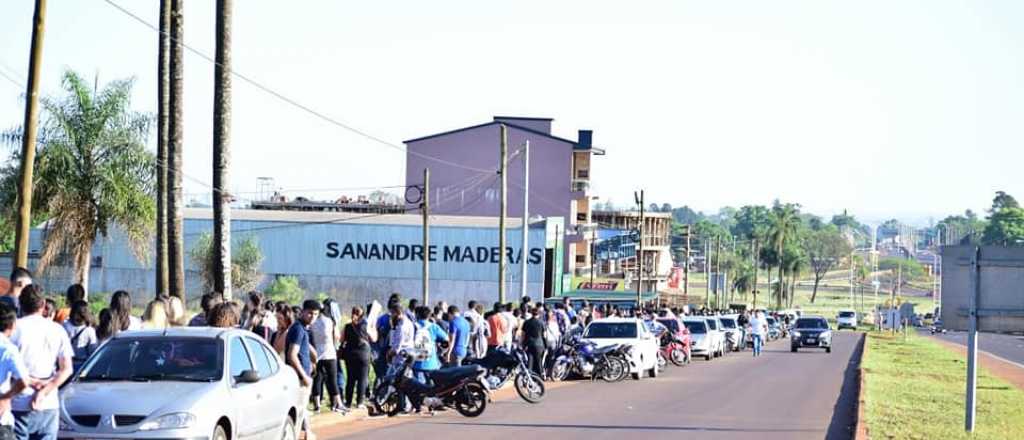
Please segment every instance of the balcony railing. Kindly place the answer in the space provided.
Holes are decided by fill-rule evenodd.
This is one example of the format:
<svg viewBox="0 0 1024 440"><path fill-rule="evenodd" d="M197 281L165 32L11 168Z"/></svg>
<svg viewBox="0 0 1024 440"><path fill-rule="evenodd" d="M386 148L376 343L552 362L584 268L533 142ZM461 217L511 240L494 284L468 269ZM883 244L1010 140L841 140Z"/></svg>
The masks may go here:
<svg viewBox="0 0 1024 440"><path fill-rule="evenodd" d="M571 190L574 192L588 192L589 190L590 183L588 179L573 179L571 183Z"/></svg>

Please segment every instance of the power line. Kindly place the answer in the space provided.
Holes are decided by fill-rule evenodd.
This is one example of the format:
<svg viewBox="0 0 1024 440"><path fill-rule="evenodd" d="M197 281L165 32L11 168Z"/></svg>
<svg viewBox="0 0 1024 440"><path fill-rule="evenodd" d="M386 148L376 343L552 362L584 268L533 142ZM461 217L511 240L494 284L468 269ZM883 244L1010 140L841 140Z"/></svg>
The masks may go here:
<svg viewBox="0 0 1024 440"><path fill-rule="evenodd" d="M213 58L186 44L173 38L168 35L172 42L182 45L185 49L215 65L222 67L239 79L268 94L313 116L326 122L383 145L414 156L455 167L478 172L491 173L491 170L466 166L461 164L410 150L335 119L284 95L236 71L229 66L225 66L218 63ZM159 28L111 0L102 0L106 3L154 31L160 32Z"/></svg>

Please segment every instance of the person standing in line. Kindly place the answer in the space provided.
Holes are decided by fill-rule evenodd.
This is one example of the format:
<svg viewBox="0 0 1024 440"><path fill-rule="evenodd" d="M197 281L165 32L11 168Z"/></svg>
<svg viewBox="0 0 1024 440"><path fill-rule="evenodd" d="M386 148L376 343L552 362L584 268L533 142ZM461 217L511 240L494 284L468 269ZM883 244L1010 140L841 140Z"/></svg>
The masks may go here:
<svg viewBox="0 0 1024 440"><path fill-rule="evenodd" d="M220 304L223 300L222 295L211 293L205 293L200 300L201 313L196 314L188 323L188 327L202 327L207 326L209 314L216 305Z"/></svg>
<svg viewBox="0 0 1024 440"><path fill-rule="evenodd" d="M393 359L401 350L414 348L415 326L412 321L408 320L408 315L400 304L395 304L390 308L391 324L391 329L389 335L389 359Z"/></svg>
<svg viewBox="0 0 1024 440"><path fill-rule="evenodd" d="M285 350L287 343L287 335L288 331L295 322L295 316L291 307L283 306L278 306L275 315L278 331L273 335L271 344L275 350L281 357L286 359L286 354Z"/></svg>
<svg viewBox="0 0 1024 440"><path fill-rule="evenodd" d="M59 429L59 403L57 390L72 374L73 351L67 334L61 326L41 315L46 301L34 286L27 286L21 293L19 300L23 317L18 320L11 340L19 349L30 377L34 383L29 392L20 394L12 400L11 407L15 419L14 430L17 440L55 440Z"/></svg>
<svg viewBox="0 0 1024 440"><path fill-rule="evenodd" d="M526 320L522 327L522 338L521 345L526 352L529 358L529 368L540 377L544 377L544 369L543 362L545 353L548 348L545 325L538 316L539 310L535 309L531 311L531 318Z"/></svg>
<svg viewBox="0 0 1024 440"><path fill-rule="evenodd" d="M351 309L351 321L344 327L341 340L341 356L344 361L347 375L345 387L345 405L349 408L355 407L361 409L365 408L365 398L367 394L369 368L372 354L371 347L375 341L368 331L363 309L357 306Z"/></svg>
<svg viewBox="0 0 1024 440"><path fill-rule="evenodd" d="M8 305L13 308L20 317L20 306L19 299L21 291L26 287L33 284L32 276L31 272L24 268L20 267L16 267L12 271L9 278L10 284L8 291L2 296L0 296L0 302Z"/></svg>
<svg viewBox="0 0 1024 440"><path fill-rule="evenodd" d="M511 348L513 343L518 341L516 336L520 327L520 322L514 313L514 304L510 302L503 305L503 311L499 314L505 319L507 326L507 330L503 341L502 346L506 348Z"/></svg>
<svg viewBox="0 0 1024 440"><path fill-rule="evenodd" d="M65 307L58 309L53 320L59 324L63 324L69 319L71 311L72 305L79 301L84 301L86 294L84 287L80 284L73 284L68 287L65 293Z"/></svg>
<svg viewBox="0 0 1024 440"><path fill-rule="evenodd" d="M487 354L489 354L505 343L509 329L507 321L501 314L503 308L501 303L495 303L494 308L489 317L487 317L487 322L489 327L490 333L487 339Z"/></svg>
<svg viewBox="0 0 1024 440"><path fill-rule="evenodd" d="M9 339L13 334L16 326L17 314L14 308L4 303L0 303L0 440L12 440L16 439L14 428L15 420L11 410L12 399L28 387L30 376L18 349Z"/></svg>
<svg viewBox="0 0 1024 440"><path fill-rule="evenodd" d="M480 312L482 311L482 305L474 300L470 300L467 305L467 309L463 316L470 323L470 328L468 350L468 356L474 358L481 358L486 355L487 345L487 335L490 328Z"/></svg>
<svg viewBox="0 0 1024 440"><path fill-rule="evenodd" d="M303 304L299 317L287 330L285 344L285 350L287 363L295 372L299 378L302 398L300 402L308 402L311 393L313 368L311 357L310 340L308 328L319 316L321 307L319 302L312 300L306 300ZM300 413L301 429L305 434L305 440L315 440L316 436L312 431L307 408L303 406Z"/></svg>
<svg viewBox="0 0 1024 440"><path fill-rule="evenodd" d="M471 324L463 315L459 313L459 308L454 305L448 306L448 314L450 318L450 325L449 338L451 342L450 359L448 366L461 366L463 361L469 355L469 345L471 329Z"/></svg>
<svg viewBox="0 0 1024 440"><path fill-rule="evenodd" d="M756 357L760 356L762 347L767 330L767 322L763 314L759 311L755 311L749 320L750 330L752 338L753 350L753 356Z"/></svg>
<svg viewBox="0 0 1024 440"><path fill-rule="evenodd" d="M130 294L126 291L120 290L115 292L111 297L109 308L118 331L137 330L142 329L142 321L137 317L132 315L132 302Z"/></svg>
<svg viewBox="0 0 1024 440"><path fill-rule="evenodd" d="M417 374L418 378L421 382L426 383L426 375L422 372L437 370L441 368L441 363L438 351L438 345L449 343L448 335L439 325L429 320L431 311L427 306L422 306L416 309L417 321L415 325L415 330L414 343L417 349L422 349L426 350L426 356L421 360L414 362L413 369Z"/></svg>
<svg viewBox="0 0 1024 440"><path fill-rule="evenodd" d="M150 302L147 306L144 313L141 328L146 329L165 329L168 325L168 314L166 310L166 303L163 301L158 299Z"/></svg>
<svg viewBox="0 0 1024 440"><path fill-rule="evenodd" d="M70 339L71 346L74 351L73 360L73 370L77 371L80 367L96 349L99 342L95 328L93 327L94 323L89 305L86 301L79 300L72 305L69 319L65 321L64 328Z"/></svg>
<svg viewBox="0 0 1024 440"><path fill-rule="evenodd" d="M394 306L400 304L401 298L397 293L393 293L388 300L386 311L378 316L376 322L372 323L368 322L367 326L372 325L375 327L377 335L376 343L373 346L374 357L372 363L372 367L377 378L382 378L387 375L388 365L388 357L390 353L390 346L389 348L392 317L391 311Z"/></svg>
<svg viewBox="0 0 1024 440"><path fill-rule="evenodd" d="M337 383L338 368L336 347L340 345L340 337L338 327L333 318L326 312L319 314L318 318L310 325L310 331L313 346L316 352L316 373L313 378L312 396L314 412L319 413L323 388L326 387L331 404L331 412L347 413L342 402Z"/></svg>

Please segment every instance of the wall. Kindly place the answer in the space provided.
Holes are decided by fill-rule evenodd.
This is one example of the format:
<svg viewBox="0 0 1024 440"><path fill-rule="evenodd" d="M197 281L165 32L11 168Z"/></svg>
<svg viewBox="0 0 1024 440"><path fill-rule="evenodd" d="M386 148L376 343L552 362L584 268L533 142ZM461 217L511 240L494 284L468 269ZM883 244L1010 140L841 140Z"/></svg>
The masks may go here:
<svg viewBox="0 0 1024 440"><path fill-rule="evenodd" d="M983 246L981 250L980 291L978 306L979 312L979 329L983 331L1010 332L1024 332L1024 248L1010 248L990 246ZM971 246L942 246L942 280L941 315L944 328L966 330L968 325L967 312L970 296L974 294L971 274L973 268L970 264L975 247Z"/></svg>

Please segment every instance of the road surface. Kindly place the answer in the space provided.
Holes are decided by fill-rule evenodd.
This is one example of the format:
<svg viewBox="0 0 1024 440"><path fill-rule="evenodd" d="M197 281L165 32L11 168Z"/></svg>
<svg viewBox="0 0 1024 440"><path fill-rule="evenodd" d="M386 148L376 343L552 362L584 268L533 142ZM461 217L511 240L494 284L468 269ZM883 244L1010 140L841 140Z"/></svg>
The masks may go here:
<svg viewBox="0 0 1024 440"><path fill-rule="evenodd" d="M493 402L482 416L470 420L450 411L432 417L420 416L401 419L382 427L346 433L345 438L364 439L499 439L623 439L638 433L642 438L759 439L850 439L855 416L858 333L842 332L835 335L833 353L827 354L822 350L808 350L791 354L787 340L770 343L761 357L754 359L749 351L734 353L710 362L699 360L683 368L669 366L658 379L645 378L638 382L628 379L619 383L587 382L550 390L543 404L531 405L517 399Z"/></svg>
<svg viewBox="0 0 1024 440"><path fill-rule="evenodd" d="M980 332L978 341L979 345L979 350L984 351L1014 363L1024 366L1024 336ZM967 342L967 333L958 331L950 331L944 334L936 334L934 336L943 340L966 346ZM929 332L921 332L925 335Z"/></svg>

